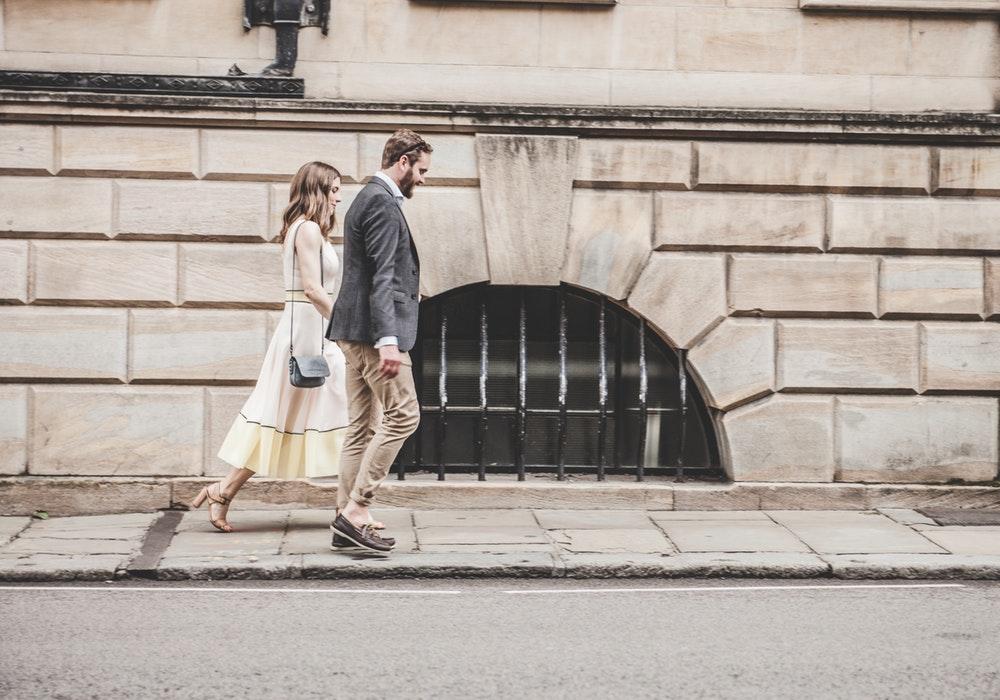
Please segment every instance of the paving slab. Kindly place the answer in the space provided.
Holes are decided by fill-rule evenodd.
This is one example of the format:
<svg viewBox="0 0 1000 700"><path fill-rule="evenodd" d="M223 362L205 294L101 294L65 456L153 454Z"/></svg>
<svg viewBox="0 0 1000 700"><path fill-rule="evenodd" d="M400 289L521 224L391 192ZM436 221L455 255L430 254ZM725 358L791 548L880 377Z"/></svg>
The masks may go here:
<svg viewBox="0 0 1000 700"><path fill-rule="evenodd" d="M539 525L546 529L639 529L655 527L645 511L635 510L610 511L604 510L536 510L534 513Z"/></svg>
<svg viewBox="0 0 1000 700"><path fill-rule="evenodd" d="M55 555L127 555L137 552L141 543L141 539L123 540L101 539L67 539L23 536L16 539L5 547L2 551L4 555L36 555L40 554Z"/></svg>
<svg viewBox="0 0 1000 700"><path fill-rule="evenodd" d="M769 520L765 521L750 520L746 521L730 520L711 521L706 519L696 521L662 521L658 523L680 552L810 552L809 547L798 539L786 528Z"/></svg>
<svg viewBox="0 0 1000 700"><path fill-rule="evenodd" d="M526 552L541 552L556 553L557 549L554 544L477 544L473 545L465 544L423 545L418 548L420 552L432 553L451 552L504 554ZM397 548L393 549L394 554L399 548L397 542Z"/></svg>
<svg viewBox="0 0 1000 700"><path fill-rule="evenodd" d="M675 549L658 529L650 528L648 529L577 529L555 530L549 532L550 537L562 549L568 552L579 553L672 553Z"/></svg>
<svg viewBox="0 0 1000 700"><path fill-rule="evenodd" d="M537 527L532 528L524 527L481 527L477 526L445 527L417 527L416 532L419 547L428 544L523 544L534 543L543 544L548 542L544 531Z"/></svg>
<svg viewBox="0 0 1000 700"><path fill-rule="evenodd" d="M19 533L30 525L32 519L29 517L0 517L0 548L14 538Z"/></svg>
<svg viewBox="0 0 1000 700"><path fill-rule="evenodd" d="M77 556L42 555L20 557L0 555L0 581L50 581L81 580L92 581L113 579L118 571L124 568L125 558L119 555Z"/></svg>
<svg viewBox="0 0 1000 700"><path fill-rule="evenodd" d="M413 511L414 524L419 528L440 527L510 527L537 528L538 524L531 510L495 509L479 509L475 510L439 510Z"/></svg>
<svg viewBox="0 0 1000 700"><path fill-rule="evenodd" d="M822 555L823 560L830 564L833 576L846 579L975 579L1000 580L1000 556L941 554L869 554L865 555Z"/></svg>
<svg viewBox="0 0 1000 700"><path fill-rule="evenodd" d="M933 529L922 530L921 534L952 554L1000 556L1000 526L943 526Z"/></svg>
<svg viewBox="0 0 1000 700"><path fill-rule="evenodd" d="M422 553L401 553L383 557L359 555L353 556L331 552L327 554L303 555L303 577L308 578L414 578L437 577L478 577L489 578L518 577L552 577L558 569L556 561L551 554L544 552L501 553L491 554L478 552Z"/></svg>
<svg viewBox="0 0 1000 700"><path fill-rule="evenodd" d="M123 529L147 527L158 517L159 513L132 513L108 515L52 517L44 520L35 519L31 529L39 528L49 530L63 529L68 530L80 530L97 528L104 529Z"/></svg>
<svg viewBox="0 0 1000 700"><path fill-rule="evenodd" d="M925 525L936 525L937 523L933 520L915 510L911 509L877 508L877 512L901 524L909 526L920 524Z"/></svg>
<svg viewBox="0 0 1000 700"><path fill-rule="evenodd" d="M769 515L777 522L783 525L816 552L822 554L836 554L947 553L944 549L935 544L910 527L902 525L880 514L872 512L846 512L826 511L809 512L793 511L769 511Z"/></svg>
<svg viewBox="0 0 1000 700"><path fill-rule="evenodd" d="M747 520L772 522L765 512L758 510L738 510L734 511L649 511L648 515L654 522L681 521L700 521L705 520L716 521L731 520L742 521Z"/></svg>
<svg viewBox="0 0 1000 700"><path fill-rule="evenodd" d="M302 557L298 555L270 555L252 556L236 557L188 556L178 556L164 557L157 568L157 578L163 580L210 580L233 579L287 579L300 578L302 571Z"/></svg>

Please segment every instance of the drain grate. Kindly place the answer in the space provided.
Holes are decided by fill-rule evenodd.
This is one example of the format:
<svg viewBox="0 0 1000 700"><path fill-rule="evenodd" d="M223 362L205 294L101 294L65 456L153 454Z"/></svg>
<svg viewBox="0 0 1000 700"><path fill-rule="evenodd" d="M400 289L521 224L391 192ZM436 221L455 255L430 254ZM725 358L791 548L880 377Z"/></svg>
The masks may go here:
<svg viewBox="0 0 1000 700"><path fill-rule="evenodd" d="M924 508L917 511L934 520L940 525L945 526L949 525L968 526L1000 526L1000 510L993 510Z"/></svg>

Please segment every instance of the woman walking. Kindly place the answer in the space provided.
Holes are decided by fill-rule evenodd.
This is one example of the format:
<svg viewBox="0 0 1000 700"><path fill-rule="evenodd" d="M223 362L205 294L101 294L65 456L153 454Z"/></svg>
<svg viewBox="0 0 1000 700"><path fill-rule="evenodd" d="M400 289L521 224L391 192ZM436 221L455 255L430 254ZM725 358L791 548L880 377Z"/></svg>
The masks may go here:
<svg viewBox="0 0 1000 700"><path fill-rule="evenodd" d="M217 456L234 467L222 480L203 488L191 504L196 509L208 500L210 524L224 532L233 532L227 518L229 504L246 481L255 474L266 477L289 479L337 475L344 430L348 423L344 356L335 343L324 341L326 324L332 312L334 290L339 261L329 239L334 226L336 205L341 201L341 176L333 166L317 161L302 165L290 184L290 200L283 216L283 227L276 241L283 245L285 308L267 350L257 384L230 429ZM291 385L289 377L290 346L297 356L324 355L331 373L320 387L302 388Z"/></svg>

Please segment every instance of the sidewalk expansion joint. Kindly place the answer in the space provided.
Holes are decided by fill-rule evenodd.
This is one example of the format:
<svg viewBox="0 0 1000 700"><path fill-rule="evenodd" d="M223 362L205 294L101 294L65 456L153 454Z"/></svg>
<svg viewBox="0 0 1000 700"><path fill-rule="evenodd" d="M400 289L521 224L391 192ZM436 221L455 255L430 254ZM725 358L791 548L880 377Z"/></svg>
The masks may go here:
<svg viewBox="0 0 1000 700"><path fill-rule="evenodd" d="M183 515L182 511L171 510L165 512L155 521L146 534L139 552L129 563L126 568L127 576L141 578L157 578L157 567L164 553L170 544Z"/></svg>

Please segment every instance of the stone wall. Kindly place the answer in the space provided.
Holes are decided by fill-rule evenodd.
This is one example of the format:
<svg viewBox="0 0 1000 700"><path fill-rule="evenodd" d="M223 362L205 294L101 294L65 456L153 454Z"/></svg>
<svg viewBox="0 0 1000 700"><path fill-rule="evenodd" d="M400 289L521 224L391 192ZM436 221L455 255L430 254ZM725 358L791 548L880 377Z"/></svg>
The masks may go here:
<svg viewBox="0 0 1000 700"><path fill-rule="evenodd" d="M316 28L301 32L298 75L305 78L308 96L363 101L825 109L860 111L992 110L996 105L998 46L996 4L939 0L894 0L879 3L800 0L622 0L611 6L588 6L422 0L334 0L330 34L325 39ZM245 70L258 71L274 56L274 33L265 27L244 34L241 25L242 0L0 0L0 68L221 75L237 60ZM824 12L829 6L850 8L845 12ZM873 4L883 13L865 12Z"/></svg>
<svg viewBox="0 0 1000 700"><path fill-rule="evenodd" d="M671 345L689 350L690 368L715 415L727 472L737 481L981 482L997 478L1000 375L1000 148L984 136L942 137L948 131L975 131L969 125L919 123L873 144L868 127L845 137L842 125L801 124L801 117L740 122L737 117L703 134L647 128L601 136L599 124L570 119L539 136L536 128L497 127L505 117L480 115L464 126L448 115L387 115L363 109L314 125L315 114L258 103L243 109L244 125L236 124L237 108L208 119L204 102L157 107L17 103L8 101L0 136L0 475L209 476L227 469L213 455L254 380L283 296L276 232L292 171L316 156L336 164L345 175L347 204L377 163L388 122L418 125L435 147L431 180L406 207L423 258L423 292L431 296L464 284L575 284L616 299L646 317Z"/></svg>

